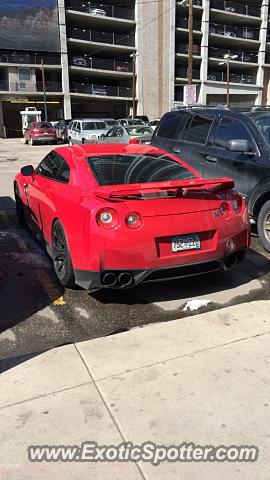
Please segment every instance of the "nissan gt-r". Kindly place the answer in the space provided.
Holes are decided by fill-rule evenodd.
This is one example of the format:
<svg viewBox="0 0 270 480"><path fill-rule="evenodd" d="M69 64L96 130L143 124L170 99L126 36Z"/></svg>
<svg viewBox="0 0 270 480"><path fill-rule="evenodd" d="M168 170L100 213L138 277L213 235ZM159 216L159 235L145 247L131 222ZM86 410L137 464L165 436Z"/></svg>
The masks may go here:
<svg viewBox="0 0 270 480"><path fill-rule="evenodd" d="M45 247L52 259L56 274L61 284L68 287L76 284L86 289L105 288L132 288L140 283L185 277L232 267L243 259L250 242L250 224L244 201L234 189L233 180L226 178L202 180L195 170L173 155L152 146L133 144L94 144L69 147L59 147L49 153L35 169L30 165L23 167L14 182L14 189L18 219L21 224L27 224Z"/></svg>

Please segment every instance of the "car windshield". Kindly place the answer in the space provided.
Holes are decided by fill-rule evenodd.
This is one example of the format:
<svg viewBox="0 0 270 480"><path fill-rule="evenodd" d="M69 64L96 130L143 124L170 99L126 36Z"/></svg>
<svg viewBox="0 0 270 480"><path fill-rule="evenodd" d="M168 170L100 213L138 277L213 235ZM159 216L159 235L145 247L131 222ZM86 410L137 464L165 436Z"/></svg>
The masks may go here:
<svg viewBox="0 0 270 480"><path fill-rule="evenodd" d="M145 125L143 124L145 123L140 120L135 119L131 120L133 119L128 119L127 122L128 125Z"/></svg>
<svg viewBox="0 0 270 480"><path fill-rule="evenodd" d="M106 124L110 126L118 125L118 121L116 120L105 120Z"/></svg>
<svg viewBox="0 0 270 480"><path fill-rule="evenodd" d="M107 126L105 122L83 122L82 125L82 129L85 130L106 130L107 128Z"/></svg>
<svg viewBox="0 0 270 480"><path fill-rule="evenodd" d="M136 127L137 126L133 127L127 127L126 130L128 133L128 134L133 136L140 135L153 135L153 131L151 128L147 127L140 127L142 126Z"/></svg>
<svg viewBox="0 0 270 480"><path fill-rule="evenodd" d="M33 127L36 128L52 128L52 124L48 122L39 122L41 123L37 123L33 124Z"/></svg>
<svg viewBox="0 0 270 480"><path fill-rule="evenodd" d="M135 154L131 155L127 154L117 154L113 155L105 155L88 157L87 161L96 180L100 186L155 182L191 179L195 178L194 174L181 164L169 157L165 155Z"/></svg>
<svg viewBox="0 0 270 480"><path fill-rule="evenodd" d="M266 116L260 117L259 118L255 120L255 122L260 131L262 132L268 142L270 143L270 115Z"/></svg>

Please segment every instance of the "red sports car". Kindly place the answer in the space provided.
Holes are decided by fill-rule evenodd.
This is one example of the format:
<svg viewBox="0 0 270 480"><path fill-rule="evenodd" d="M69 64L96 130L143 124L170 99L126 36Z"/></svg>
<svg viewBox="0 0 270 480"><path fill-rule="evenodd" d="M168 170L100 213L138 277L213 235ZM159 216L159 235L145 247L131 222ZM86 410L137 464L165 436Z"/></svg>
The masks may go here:
<svg viewBox="0 0 270 480"><path fill-rule="evenodd" d="M69 286L75 283L85 288L129 288L141 283L188 276L231 267L243 259L250 242L250 224L243 198L233 190L233 180L225 178L210 180L201 179L193 169L178 158L152 146L115 144L97 144L68 147L60 147L49 153L35 170L32 166L24 166L15 179L14 187L18 218L21 224L27 223L43 242L52 259L57 276L62 285Z"/></svg>
<svg viewBox="0 0 270 480"><path fill-rule="evenodd" d="M28 128L24 131L24 136L23 140L25 144L35 145L38 143L56 143L57 141L56 129L52 125L50 122L33 122L28 125Z"/></svg>

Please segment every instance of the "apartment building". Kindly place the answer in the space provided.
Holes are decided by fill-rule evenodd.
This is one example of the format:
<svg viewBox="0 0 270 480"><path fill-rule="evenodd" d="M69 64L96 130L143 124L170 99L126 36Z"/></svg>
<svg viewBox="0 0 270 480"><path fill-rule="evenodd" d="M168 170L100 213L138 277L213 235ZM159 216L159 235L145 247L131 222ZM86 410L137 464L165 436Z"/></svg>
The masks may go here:
<svg viewBox="0 0 270 480"><path fill-rule="evenodd" d="M100 3L81 0L40 0L40 8L31 0L24 0L31 12L31 1L35 7L35 14L29 13L26 19L28 28L20 30L22 20L19 0L14 0L14 4L18 3L19 14L9 11L10 0L6 1L8 11L0 12L0 132L4 124L8 135L15 136L20 127L20 113L28 104L44 111L44 96L40 64L44 63L46 95L50 120L88 116L120 118L131 114L133 95L133 74L136 73L136 99L137 113L152 118L160 117L164 112L183 102L183 88L187 83L188 41L188 0L104 0ZM217 104L226 102L226 65L222 64L225 54L233 56L230 66L230 103L240 106L270 104L269 72L270 68L270 29L268 0L237 1L217 0L193 0L193 81L197 86L197 99L199 103ZM7 20L8 14L16 17L15 27ZM34 33L25 40L24 34L32 29ZM49 28L48 36L44 27L46 21ZM10 29L11 33L7 40L5 33ZM133 70L133 55L137 61Z"/></svg>

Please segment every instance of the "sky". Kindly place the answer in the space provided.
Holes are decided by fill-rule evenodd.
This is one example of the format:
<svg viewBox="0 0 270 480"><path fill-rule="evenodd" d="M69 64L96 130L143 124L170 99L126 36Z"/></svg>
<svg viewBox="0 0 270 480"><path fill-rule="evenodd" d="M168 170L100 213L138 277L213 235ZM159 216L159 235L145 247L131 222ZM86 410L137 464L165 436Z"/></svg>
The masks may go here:
<svg viewBox="0 0 270 480"><path fill-rule="evenodd" d="M22 10L25 8L29 8L54 7L56 6L57 0L0 0L0 9L3 13L3 11Z"/></svg>

